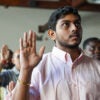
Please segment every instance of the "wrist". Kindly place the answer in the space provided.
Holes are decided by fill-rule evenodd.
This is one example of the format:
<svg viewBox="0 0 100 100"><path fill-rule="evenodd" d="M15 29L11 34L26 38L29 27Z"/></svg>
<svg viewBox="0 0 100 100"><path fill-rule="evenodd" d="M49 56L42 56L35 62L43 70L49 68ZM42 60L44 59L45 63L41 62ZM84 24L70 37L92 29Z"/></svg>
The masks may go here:
<svg viewBox="0 0 100 100"><path fill-rule="evenodd" d="M30 83L31 79L31 74L33 73L25 71L20 71L20 74L18 79L21 80L26 83Z"/></svg>
<svg viewBox="0 0 100 100"><path fill-rule="evenodd" d="M30 83L27 82L20 79L18 79L17 82L24 86L30 86Z"/></svg>

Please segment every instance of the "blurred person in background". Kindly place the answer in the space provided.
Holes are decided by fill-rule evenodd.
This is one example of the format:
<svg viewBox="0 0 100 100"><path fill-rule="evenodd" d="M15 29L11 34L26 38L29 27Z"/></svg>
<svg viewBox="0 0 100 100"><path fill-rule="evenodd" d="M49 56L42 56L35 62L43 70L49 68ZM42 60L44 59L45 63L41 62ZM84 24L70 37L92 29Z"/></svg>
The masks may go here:
<svg viewBox="0 0 100 100"><path fill-rule="evenodd" d="M100 60L100 39L96 37L89 37L91 38L87 38L83 43L83 49L86 55L90 57L95 59Z"/></svg>
<svg viewBox="0 0 100 100"><path fill-rule="evenodd" d="M0 100L4 100L4 96L6 95L7 91L7 84L8 86L9 82L14 81L12 82L16 83L19 75L20 67L20 60L19 62L20 54L19 55L20 51L19 49L15 51L12 58L12 62L15 66L14 67L10 69L6 69L0 72L0 95L1 99Z"/></svg>
<svg viewBox="0 0 100 100"><path fill-rule="evenodd" d="M12 69L14 66L13 61L12 63L13 51L10 49L9 49L7 45L3 45L1 48L0 57L0 70L5 69Z"/></svg>
<svg viewBox="0 0 100 100"><path fill-rule="evenodd" d="M8 69L12 69L14 65L12 61L13 53L13 51L12 50L8 48L8 46L4 44L1 48L0 53L0 74L4 71ZM4 97L6 93L6 88L1 85L1 83L0 84L0 100L4 100ZM1 81L1 78L0 80Z"/></svg>

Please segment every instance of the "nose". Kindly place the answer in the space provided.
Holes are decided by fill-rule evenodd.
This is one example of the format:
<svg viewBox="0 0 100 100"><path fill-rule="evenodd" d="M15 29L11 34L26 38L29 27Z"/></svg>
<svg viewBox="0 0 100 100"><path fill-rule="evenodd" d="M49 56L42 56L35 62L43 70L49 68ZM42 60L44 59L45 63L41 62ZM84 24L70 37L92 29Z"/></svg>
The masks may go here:
<svg viewBox="0 0 100 100"><path fill-rule="evenodd" d="M78 28L77 27L74 23L71 23L71 28L72 32L77 31Z"/></svg>

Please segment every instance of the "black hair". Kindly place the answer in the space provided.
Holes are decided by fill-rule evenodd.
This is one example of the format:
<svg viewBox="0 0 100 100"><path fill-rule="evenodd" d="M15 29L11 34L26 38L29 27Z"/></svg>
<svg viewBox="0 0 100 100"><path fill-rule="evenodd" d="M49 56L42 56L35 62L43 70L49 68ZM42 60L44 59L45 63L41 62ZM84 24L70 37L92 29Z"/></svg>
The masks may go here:
<svg viewBox="0 0 100 100"><path fill-rule="evenodd" d="M87 45L91 42L100 41L99 38L95 37L89 37L91 38L86 38L88 39L84 40L83 45L83 49L85 49Z"/></svg>
<svg viewBox="0 0 100 100"><path fill-rule="evenodd" d="M69 14L73 14L79 17L79 20L81 20L81 18L79 14L77 9L70 6L66 6L59 8L52 13L48 21L48 29L56 30L56 26L57 22L61 17L62 19L65 15Z"/></svg>

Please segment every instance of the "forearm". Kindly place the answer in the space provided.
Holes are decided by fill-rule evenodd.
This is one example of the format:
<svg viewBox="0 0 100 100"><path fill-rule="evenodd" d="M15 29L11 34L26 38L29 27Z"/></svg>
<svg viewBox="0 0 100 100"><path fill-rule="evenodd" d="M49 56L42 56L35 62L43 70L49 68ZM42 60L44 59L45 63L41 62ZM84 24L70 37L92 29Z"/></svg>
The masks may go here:
<svg viewBox="0 0 100 100"><path fill-rule="evenodd" d="M29 85L28 85L30 82L31 76L31 72L20 72L19 79L20 81L17 82L15 90L13 95L12 96L12 100L29 100ZM26 84L21 83L23 82Z"/></svg>

